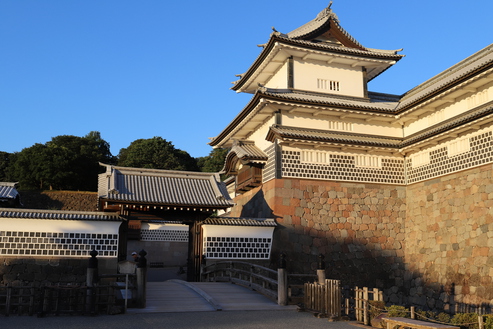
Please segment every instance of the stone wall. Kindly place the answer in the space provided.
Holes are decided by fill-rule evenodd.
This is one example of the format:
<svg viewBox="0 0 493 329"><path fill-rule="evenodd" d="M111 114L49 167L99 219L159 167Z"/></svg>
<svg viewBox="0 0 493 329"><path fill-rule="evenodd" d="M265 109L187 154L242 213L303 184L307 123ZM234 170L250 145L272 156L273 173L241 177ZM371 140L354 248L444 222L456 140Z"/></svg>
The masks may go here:
<svg viewBox="0 0 493 329"><path fill-rule="evenodd" d="M60 191L19 191L23 208L30 209L62 210L81 211L97 211L98 201L97 192Z"/></svg>
<svg viewBox="0 0 493 329"><path fill-rule="evenodd" d="M409 186L407 190L408 202L406 225L406 247L405 254L406 270L403 291L409 296L409 303L445 309L453 308L457 303L470 305L485 304L493 305L493 288L492 284L493 268L493 192L492 165L488 165Z"/></svg>
<svg viewBox="0 0 493 329"><path fill-rule="evenodd" d="M288 270L292 273L313 273L317 265L317 255L326 255L327 277L342 280L344 284L382 288L388 304L410 305L440 310L457 310L459 305L493 305L493 190L492 165L488 165L408 186L399 186L332 182L294 179L281 179L273 180L236 198L231 216L274 217L279 225L275 232L271 266L275 268L280 252L286 252L288 260Z"/></svg>
<svg viewBox="0 0 493 329"><path fill-rule="evenodd" d="M269 181L260 188L250 191L235 199L236 205L231 216L274 217L279 225L274 232L273 265L277 262L278 255L282 252L287 253L288 269L291 273L315 273L319 253L326 256L328 278L343 279L343 284L354 285L363 285L390 289L403 274L404 268L403 263L405 235L404 224L406 208L404 187L369 184L343 183L309 180L287 179Z"/></svg>

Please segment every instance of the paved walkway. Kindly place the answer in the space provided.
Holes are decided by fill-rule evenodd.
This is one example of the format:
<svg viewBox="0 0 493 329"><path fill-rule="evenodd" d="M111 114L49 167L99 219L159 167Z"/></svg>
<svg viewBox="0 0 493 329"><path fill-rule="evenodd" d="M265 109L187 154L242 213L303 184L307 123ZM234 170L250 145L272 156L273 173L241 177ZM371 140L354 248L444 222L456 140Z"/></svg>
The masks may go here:
<svg viewBox="0 0 493 329"><path fill-rule="evenodd" d="M38 318L34 316L20 316L0 317L0 328L33 329L101 329L106 328L131 329L140 328L151 329L155 328L166 329L224 329L302 329L357 329L352 322L330 322L324 318L317 318L307 312L297 312L294 306L282 307L264 296L243 287L228 283L193 283L194 287L183 281L177 280L171 280L164 282L148 282L148 300L146 309L130 309L128 314L91 316L48 316L44 318Z"/></svg>
<svg viewBox="0 0 493 329"><path fill-rule="evenodd" d="M229 283L219 282L195 282L191 283L180 280L170 280L163 282L147 282L147 301L146 308L142 309L129 309L126 313L134 313L191 312L220 311L273 310L295 310L297 306L280 306L275 302L257 292L252 291L244 287Z"/></svg>
<svg viewBox="0 0 493 329"><path fill-rule="evenodd" d="M298 329L359 329L350 322L330 322L326 319L314 317L311 313L289 310L285 311L231 311L227 312L163 313L151 313L129 314L109 316L66 316L41 318L25 316L0 317L0 328L31 329L100 329L107 328L130 329L140 328L151 329L155 328L168 329L210 329Z"/></svg>

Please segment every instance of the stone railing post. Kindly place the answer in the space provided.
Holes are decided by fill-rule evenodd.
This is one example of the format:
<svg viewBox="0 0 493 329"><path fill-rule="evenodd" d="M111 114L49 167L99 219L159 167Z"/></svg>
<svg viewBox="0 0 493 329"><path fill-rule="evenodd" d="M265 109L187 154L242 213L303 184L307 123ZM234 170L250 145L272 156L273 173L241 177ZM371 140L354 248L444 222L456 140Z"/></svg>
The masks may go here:
<svg viewBox="0 0 493 329"><path fill-rule="evenodd" d="M94 283L98 281L98 259L95 257L99 254L94 248L90 253L91 257L89 260L88 266L86 274L86 284L87 288L86 299L86 310L89 314L94 312L94 297L93 299L94 291Z"/></svg>
<svg viewBox="0 0 493 329"><path fill-rule="evenodd" d="M137 263L136 273L137 279L137 303L140 308L146 308L146 292L147 270L147 260L145 257L148 253L144 250L139 251L139 259Z"/></svg>
<svg viewBox="0 0 493 329"><path fill-rule="evenodd" d="M324 255L321 254L317 257L319 258L318 263L317 273L318 281L319 284L325 284L326 276L326 270L325 272L326 266L325 262L324 257L325 259Z"/></svg>
<svg viewBox="0 0 493 329"><path fill-rule="evenodd" d="M286 265L285 254L281 252L278 271L278 304L284 306L288 304L288 285L287 274Z"/></svg>

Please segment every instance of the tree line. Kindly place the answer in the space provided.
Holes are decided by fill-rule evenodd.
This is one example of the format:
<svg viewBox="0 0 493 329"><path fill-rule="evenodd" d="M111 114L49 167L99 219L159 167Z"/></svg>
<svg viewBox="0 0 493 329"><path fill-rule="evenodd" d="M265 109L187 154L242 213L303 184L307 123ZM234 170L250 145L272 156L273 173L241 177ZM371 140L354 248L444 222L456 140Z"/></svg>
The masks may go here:
<svg viewBox="0 0 493 329"><path fill-rule="evenodd" d="M176 148L171 142L159 137L135 140L126 148L122 148L117 156L111 155L109 143L102 138L100 132L94 131L82 137L67 135L62 135L54 137L45 144L37 143L19 152L11 153L0 151L0 182L19 182L19 189L29 190L44 190L48 189L65 190L96 191L98 182L97 175L105 170L98 163L129 167L189 171L218 172L222 169L227 150L219 149L212 150L208 156L196 158L191 157L187 152Z"/></svg>

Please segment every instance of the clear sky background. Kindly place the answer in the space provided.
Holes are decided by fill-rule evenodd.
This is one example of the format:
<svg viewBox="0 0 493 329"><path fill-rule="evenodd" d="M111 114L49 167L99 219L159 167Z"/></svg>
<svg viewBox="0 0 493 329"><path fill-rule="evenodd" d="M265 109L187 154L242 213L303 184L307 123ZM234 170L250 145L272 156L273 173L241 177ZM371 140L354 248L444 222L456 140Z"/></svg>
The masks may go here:
<svg viewBox="0 0 493 329"><path fill-rule="evenodd" d="M92 131L99 131L104 139L110 143L113 156L136 139L160 136L194 157L207 156L211 150L208 137L217 136L249 101L251 94L237 94L230 89L238 74L245 72L262 50L257 45L267 42L273 27L285 34L312 19L329 4L329 0L196 0L192 1L146 0L0 0L0 151L17 152L36 143L44 143L59 135L83 136ZM370 48L391 49L404 48L406 57L369 84L369 91L402 94L493 42L493 0L430 0L406 1L384 0L335 0L332 8L339 18L342 26L363 45Z"/></svg>

